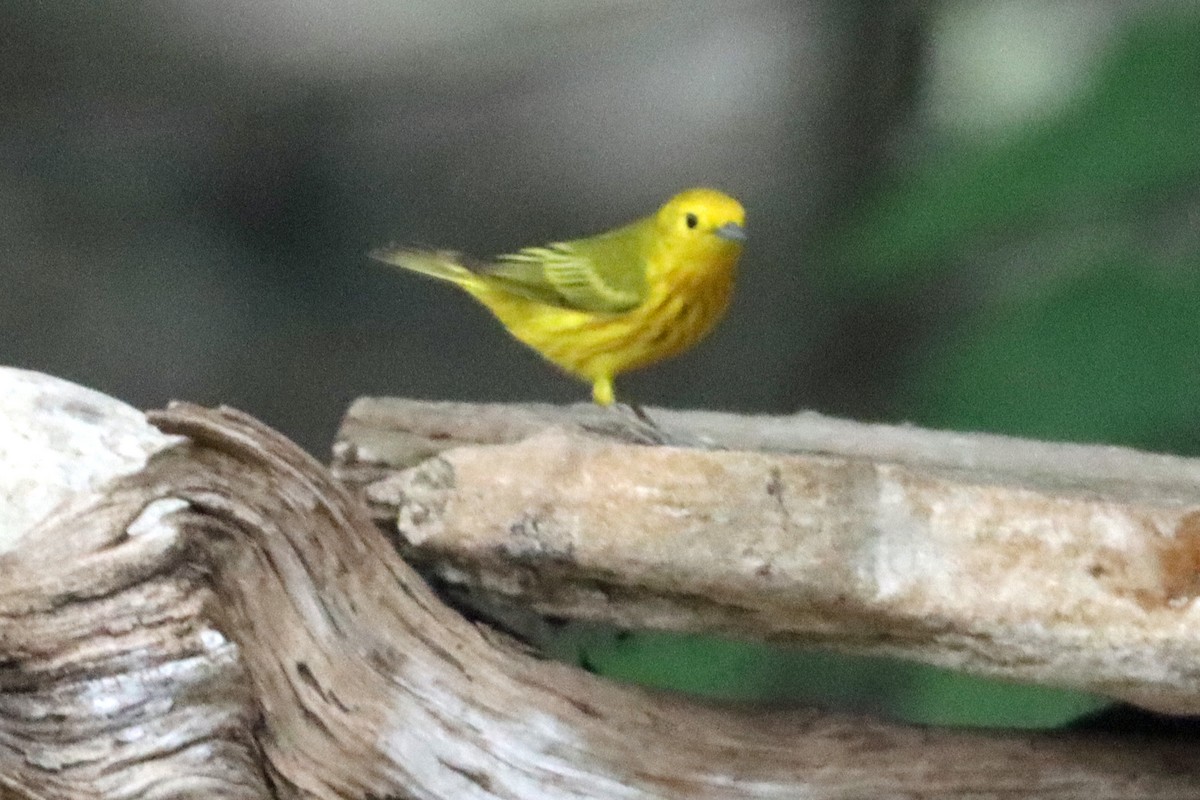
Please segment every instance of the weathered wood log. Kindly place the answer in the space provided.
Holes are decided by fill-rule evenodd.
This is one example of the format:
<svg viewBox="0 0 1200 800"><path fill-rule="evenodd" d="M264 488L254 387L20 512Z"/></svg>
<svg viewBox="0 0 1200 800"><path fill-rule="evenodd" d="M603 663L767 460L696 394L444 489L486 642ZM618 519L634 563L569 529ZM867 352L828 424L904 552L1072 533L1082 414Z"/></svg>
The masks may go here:
<svg viewBox="0 0 1200 800"><path fill-rule="evenodd" d="M381 535L363 506L317 463L273 431L236 412L179 405L146 418L117 402L57 380L0 369L0 494L6 501L0 571L0 797L139 798L712 798L1191 798L1200 778L1195 748L1187 741L1086 734L980 733L918 729L817 712L775 713L713 706L625 687L514 650L443 606Z"/></svg>
<svg viewBox="0 0 1200 800"><path fill-rule="evenodd" d="M708 447L647 447L632 441L627 416L587 406L571 408L486 406L365 399L353 404L335 445L335 473L361 490L408 558L442 581L473 591L466 597L482 609L529 608L544 614L643 628L715 632L774 641L799 641L871 654L898 655L973 673L1090 691L1170 713L1197 713L1200 703L1200 460L1147 454L1121 448L1033 442L1003 437L852 423L809 414L780 418L652 411L667 439L709 442Z"/></svg>

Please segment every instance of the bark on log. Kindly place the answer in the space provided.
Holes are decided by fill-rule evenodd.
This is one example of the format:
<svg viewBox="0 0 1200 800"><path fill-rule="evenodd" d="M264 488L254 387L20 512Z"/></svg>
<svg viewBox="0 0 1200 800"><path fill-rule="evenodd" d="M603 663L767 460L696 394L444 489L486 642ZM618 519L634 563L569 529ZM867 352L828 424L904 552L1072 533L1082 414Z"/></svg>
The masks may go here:
<svg viewBox="0 0 1200 800"><path fill-rule="evenodd" d="M924 730L816 712L774 713L711 706L610 684L580 671L512 651L441 604L380 534L363 507L318 464L277 434L239 413L178 405L149 417L161 434L129 407L66 383L12 370L0 370L0 490L6 498L6 551L0 554L0 797L139 798L683 798L1194 798L1200 769L1193 745L1185 741L1078 734L1009 734Z"/></svg>
<svg viewBox="0 0 1200 800"><path fill-rule="evenodd" d="M805 413L791 418L746 418L720 414L652 411L667 437L708 447L648 447L631 442L645 431L616 413L595 408L506 407L364 399L353 404L335 446L335 473L361 488L408 558L449 585L479 591L467 598L483 609L531 608L543 614L603 621L629 627L716 632L770 640L800 641L871 654L896 655L974 673L1095 692L1171 714L1200 710L1200 461L1121 449L852 423Z"/></svg>

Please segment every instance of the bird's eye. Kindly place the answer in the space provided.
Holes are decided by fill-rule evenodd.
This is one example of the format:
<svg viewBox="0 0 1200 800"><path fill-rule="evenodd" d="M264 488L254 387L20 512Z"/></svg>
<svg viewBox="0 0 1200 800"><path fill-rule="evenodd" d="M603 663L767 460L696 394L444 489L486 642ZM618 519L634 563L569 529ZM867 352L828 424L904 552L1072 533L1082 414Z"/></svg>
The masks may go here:
<svg viewBox="0 0 1200 800"><path fill-rule="evenodd" d="M688 213L685 218L686 225L689 229L693 229L697 227L698 223L698 218L696 214L692 213Z"/></svg>

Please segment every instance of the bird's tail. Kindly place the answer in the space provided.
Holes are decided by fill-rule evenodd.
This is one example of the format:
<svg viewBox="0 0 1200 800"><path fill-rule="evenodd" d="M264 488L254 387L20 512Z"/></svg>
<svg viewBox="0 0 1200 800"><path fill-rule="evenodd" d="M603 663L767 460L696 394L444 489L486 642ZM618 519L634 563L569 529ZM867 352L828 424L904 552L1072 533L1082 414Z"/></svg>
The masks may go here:
<svg viewBox="0 0 1200 800"><path fill-rule="evenodd" d="M456 284L469 291L478 288L481 282L479 276L463 265L458 254L447 251L433 251L391 247L372 250L369 254L371 258L392 266L416 272Z"/></svg>

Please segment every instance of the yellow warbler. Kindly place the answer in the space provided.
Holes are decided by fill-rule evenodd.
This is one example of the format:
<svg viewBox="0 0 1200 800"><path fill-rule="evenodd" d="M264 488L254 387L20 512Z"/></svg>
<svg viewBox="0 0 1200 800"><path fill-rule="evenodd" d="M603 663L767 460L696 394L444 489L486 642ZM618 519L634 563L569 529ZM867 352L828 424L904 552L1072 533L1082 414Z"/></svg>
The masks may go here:
<svg viewBox="0 0 1200 800"><path fill-rule="evenodd" d="M381 262L455 283L485 305L517 339L566 371L591 383L594 402L604 406L613 403L615 376L677 354L696 344L722 316L731 297L735 268L745 238L744 209L735 199L713 189L693 188L676 195L652 215L606 233L575 240L528 248L496 258L491 264L466 266L455 253L393 248L374 250L369 255Z"/></svg>

